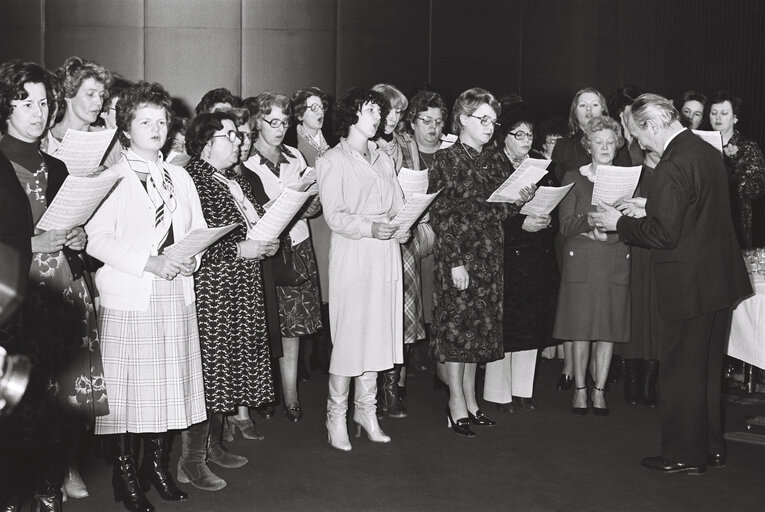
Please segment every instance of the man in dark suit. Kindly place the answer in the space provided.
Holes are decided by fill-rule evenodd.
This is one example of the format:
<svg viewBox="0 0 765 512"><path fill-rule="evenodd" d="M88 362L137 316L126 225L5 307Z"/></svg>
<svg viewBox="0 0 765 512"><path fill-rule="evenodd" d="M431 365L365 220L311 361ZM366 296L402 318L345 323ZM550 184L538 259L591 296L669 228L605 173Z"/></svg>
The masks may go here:
<svg viewBox="0 0 765 512"><path fill-rule="evenodd" d="M655 182L641 218L623 215L613 207L602 205L599 212L591 214L592 221L601 230L616 230L624 242L651 248L651 264L656 280L659 312L667 326L662 341L660 381L662 394L660 403L662 432L660 456L642 459L643 466L666 473L686 472L692 474L704 473L708 464L719 467L724 466L727 454L722 434L721 381L725 341L732 308L738 301L752 292L731 219L726 172L721 155L712 147L681 125L678 113L669 100L658 95L644 94L638 98L626 114L627 128L645 150L655 152L661 159L655 170Z"/></svg>

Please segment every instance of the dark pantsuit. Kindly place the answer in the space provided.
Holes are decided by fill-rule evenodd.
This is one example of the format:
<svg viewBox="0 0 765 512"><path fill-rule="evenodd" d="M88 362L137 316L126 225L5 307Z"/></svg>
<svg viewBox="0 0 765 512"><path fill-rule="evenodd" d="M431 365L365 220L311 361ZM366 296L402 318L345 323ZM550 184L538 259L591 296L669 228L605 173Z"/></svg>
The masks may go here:
<svg viewBox="0 0 765 512"><path fill-rule="evenodd" d="M660 379L661 385L661 420L662 426L661 453L663 457L693 465L705 464L709 453L725 453L725 445L722 435L721 404L722 368L726 337L731 315L729 308L686 320L666 322L667 330L662 343Z"/></svg>

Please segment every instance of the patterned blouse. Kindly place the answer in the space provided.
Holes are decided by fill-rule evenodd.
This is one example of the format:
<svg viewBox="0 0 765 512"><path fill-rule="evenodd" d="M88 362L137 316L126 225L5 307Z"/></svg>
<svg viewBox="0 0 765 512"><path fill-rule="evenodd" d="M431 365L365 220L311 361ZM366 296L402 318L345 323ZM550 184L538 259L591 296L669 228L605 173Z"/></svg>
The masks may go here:
<svg viewBox="0 0 765 512"><path fill-rule="evenodd" d="M745 138L736 130L733 135L723 148L724 158L730 185L731 205L736 233L740 244L743 249L752 248L752 202L765 194L765 162L762 151L755 141Z"/></svg>

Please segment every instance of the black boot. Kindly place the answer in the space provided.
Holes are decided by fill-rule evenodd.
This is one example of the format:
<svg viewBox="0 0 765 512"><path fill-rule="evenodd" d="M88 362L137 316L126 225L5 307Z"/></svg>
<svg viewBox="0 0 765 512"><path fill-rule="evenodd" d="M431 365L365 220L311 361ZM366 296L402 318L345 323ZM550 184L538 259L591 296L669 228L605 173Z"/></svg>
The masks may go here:
<svg viewBox="0 0 765 512"><path fill-rule="evenodd" d="M392 418L407 418L407 413L406 408L402 404L398 394L398 383L401 366L397 365L392 369L385 372L381 372L383 376L382 397L382 411L386 413Z"/></svg>
<svg viewBox="0 0 765 512"><path fill-rule="evenodd" d="M147 492L152 484L162 499L168 501L180 501L188 499L188 495L177 487L168 470L169 458L168 433L143 434L144 448L144 457L139 472L139 479L142 491Z"/></svg>
<svg viewBox="0 0 765 512"><path fill-rule="evenodd" d="M625 402L630 405L635 406L639 404L639 395L638 376L640 369L641 359L623 359L624 363L624 394Z"/></svg>
<svg viewBox="0 0 765 512"><path fill-rule="evenodd" d="M641 367L641 380L640 384L641 400L644 406L656 407L658 402L657 397L656 385L659 371L659 361L654 359L649 360L643 360Z"/></svg>
<svg viewBox="0 0 765 512"><path fill-rule="evenodd" d="M32 499L31 506L31 512L62 512L62 494L60 489L61 485L47 481L39 482Z"/></svg>
<svg viewBox="0 0 765 512"><path fill-rule="evenodd" d="M134 454L138 454L139 435L127 433L111 435L113 444L111 452L115 455L112 482L115 500L122 503L125 509L131 512L152 512L156 509L146 498L138 481Z"/></svg>

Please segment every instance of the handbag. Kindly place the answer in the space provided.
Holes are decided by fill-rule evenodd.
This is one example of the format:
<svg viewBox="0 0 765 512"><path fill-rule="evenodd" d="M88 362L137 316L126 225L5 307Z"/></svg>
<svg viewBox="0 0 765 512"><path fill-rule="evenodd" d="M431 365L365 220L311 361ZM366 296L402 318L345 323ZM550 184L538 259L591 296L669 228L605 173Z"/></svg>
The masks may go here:
<svg viewBox="0 0 765 512"><path fill-rule="evenodd" d="M275 284L278 286L298 286L308 281L313 277L307 263L299 253L294 248L291 243L291 239L287 236L282 242L279 249L272 259L272 266Z"/></svg>

